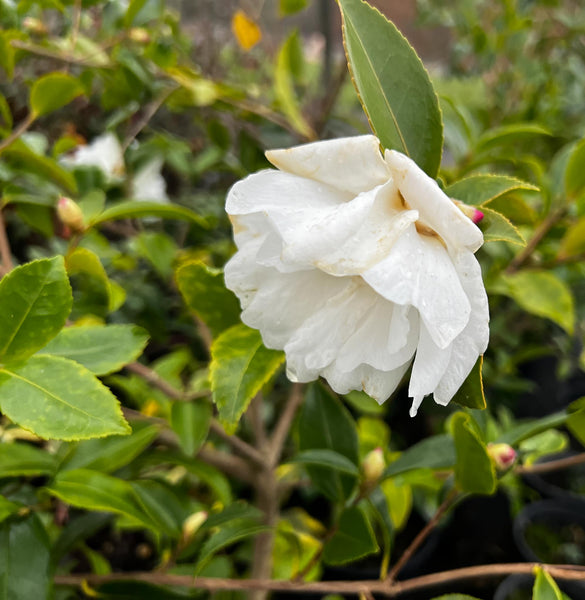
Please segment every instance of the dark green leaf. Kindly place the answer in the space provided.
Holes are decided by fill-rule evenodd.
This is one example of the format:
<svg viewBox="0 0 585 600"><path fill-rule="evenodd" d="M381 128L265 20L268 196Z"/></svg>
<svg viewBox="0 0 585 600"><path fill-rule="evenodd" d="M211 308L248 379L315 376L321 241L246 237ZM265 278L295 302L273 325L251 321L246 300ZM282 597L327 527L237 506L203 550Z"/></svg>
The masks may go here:
<svg viewBox="0 0 585 600"><path fill-rule="evenodd" d="M371 124L383 147L397 150L409 156L431 177L436 177L441 160L443 139L443 125L437 96L430 81L428 74L414 50L398 30L377 10L361 0L339 0L343 24L343 33L350 72L362 104Z"/></svg>
<svg viewBox="0 0 585 600"><path fill-rule="evenodd" d="M20 504L7 500L4 496L0 496L0 523L1 523L14 514L18 513L22 508ZM1 583L0 588L1 590Z"/></svg>
<svg viewBox="0 0 585 600"><path fill-rule="evenodd" d="M448 435L437 435L424 440L412 446L401 454L399 458L388 466L384 474L384 478L391 477L411 470L424 468L435 469L443 469L452 468L456 462L455 449L452 438Z"/></svg>
<svg viewBox="0 0 585 600"><path fill-rule="evenodd" d="M173 204L161 204L156 202L133 200L119 203L106 209L93 220L92 225L96 225L110 221L131 218L156 217L189 221L205 229L209 228L208 223L201 217L191 210L181 206Z"/></svg>
<svg viewBox="0 0 585 600"><path fill-rule="evenodd" d="M335 565L357 560L379 550L370 524L362 510L356 506L347 509L341 514L336 532L325 546L323 557L325 563Z"/></svg>
<svg viewBox="0 0 585 600"><path fill-rule="evenodd" d="M14 477L47 475L51 475L55 472L57 465L57 459L52 455L28 444L16 442L17 443L0 443L0 478L7 477Z"/></svg>
<svg viewBox="0 0 585 600"><path fill-rule="evenodd" d="M483 356L480 356L471 372L454 396L453 401L462 406L477 409L485 409L487 405L484 394L482 375Z"/></svg>
<svg viewBox="0 0 585 600"><path fill-rule="evenodd" d="M200 401L188 402L174 402L171 411L171 424L173 429L177 435L182 449L187 456L192 456L201 448L207 437L213 411L210 403L204 400Z"/></svg>
<svg viewBox="0 0 585 600"><path fill-rule="evenodd" d="M298 453L295 457L288 461L289 464L303 464L324 467L355 476L359 476L359 470L353 462L341 454L332 450L326 449L314 449L305 451Z"/></svg>

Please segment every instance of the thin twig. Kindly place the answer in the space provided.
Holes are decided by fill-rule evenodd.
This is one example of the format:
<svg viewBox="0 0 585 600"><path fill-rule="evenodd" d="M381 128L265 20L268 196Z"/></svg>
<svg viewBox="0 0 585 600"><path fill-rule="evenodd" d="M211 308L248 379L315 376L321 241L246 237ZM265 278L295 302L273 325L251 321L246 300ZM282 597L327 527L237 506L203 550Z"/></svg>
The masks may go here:
<svg viewBox="0 0 585 600"><path fill-rule="evenodd" d="M9 241L7 235L3 211L0 209L0 259L2 264L2 268L5 274L11 271L13 267L11 252Z"/></svg>
<svg viewBox="0 0 585 600"><path fill-rule="evenodd" d="M206 445L198 452L197 457L203 461L215 467L230 476L244 481L252 485L256 479L256 474L247 461L237 456L216 450Z"/></svg>
<svg viewBox="0 0 585 600"><path fill-rule="evenodd" d="M41 56L62 62L103 69L111 69L114 67L110 64L105 64L101 61L91 62L92 56L88 56L80 58L68 53L53 51L38 45L26 43L19 40L11 40L10 45L15 48L19 49Z"/></svg>
<svg viewBox="0 0 585 600"><path fill-rule="evenodd" d="M54 580L57 585L82 587L86 584L99 585L114 581L139 581L156 585L169 585L210 591L231 590L261 590L284 591L295 593L344 593L349 594L374 593L393 598L410 591L434 587L443 584L479 578L499 578L513 574L533 574L536 567L541 567L555 579L585 581L585 567L570 565L548 565L536 563L511 563L509 564L491 564L457 569L421 576L405 581L389 582L377 580L304 582L294 581L244 579L231 579L202 577L196 578L186 575L174 575L161 573L141 572L114 573L103 575L98 575L93 573L56 576Z"/></svg>
<svg viewBox="0 0 585 600"><path fill-rule="evenodd" d="M0 142L0 152L4 151L7 148L21 135L27 131L34 122L36 117L31 111L28 116L19 124L17 128L13 130L11 134L6 138Z"/></svg>
<svg viewBox="0 0 585 600"><path fill-rule="evenodd" d="M213 419L211 419L210 430L228 444L235 450L258 465L265 465L266 461L262 454L255 448L240 438L234 435L229 435L223 428L220 423Z"/></svg>
<svg viewBox="0 0 585 600"><path fill-rule="evenodd" d="M556 460L525 466L519 466L514 469L515 474L538 474L551 472L568 468L585 463L585 453L581 453L576 455Z"/></svg>
<svg viewBox="0 0 585 600"><path fill-rule="evenodd" d="M277 423L274 428L270 442L269 451L269 458L271 465L275 466L280 459L284 444L286 440L295 415L303 400L303 392L304 386L299 383L293 383L288 400Z"/></svg>
<svg viewBox="0 0 585 600"><path fill-rule="evenodd" d="M187 400L186 395L180 390L171 385L153 370L148 367L137 362L126 364L125 368L129 371L137 375L158 389L171 398L176 400L183 401Z"/></svg>
<svg viewBox="0 0 585 600"><path fill-rule="evenodd" d="M458 490L453 489L446 497L433 516L404 552L386 577L386 582L392 582L417 550L436 526L442 517L452 505L459 495Z"/></svg>

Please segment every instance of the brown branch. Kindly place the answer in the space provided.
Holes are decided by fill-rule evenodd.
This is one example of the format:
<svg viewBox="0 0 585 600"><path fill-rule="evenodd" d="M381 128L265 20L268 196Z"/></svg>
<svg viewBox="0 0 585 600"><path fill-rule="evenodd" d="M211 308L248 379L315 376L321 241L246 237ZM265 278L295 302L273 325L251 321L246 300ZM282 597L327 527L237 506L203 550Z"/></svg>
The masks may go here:
<svg viewBox="0 0 585 600"><path fill-rule="evenodd" d="M217 468L228 475L237 479L242 480L250 484L254 483L256 479L256 474L247 461L237 456L216 450L206 445L197 453L197 458Z"/></svg>
<svg viewBox="0 0 585 600"><path fill-rule="evenodd" d="M171 385L153 370L143 364L136 362L126 364L125 368L129 371L137 375L162 392L174 400L185 401L189 400L183 392Z"/></svg>
<svg viewBox="0 0 585 600"><path fill-rule="evenodd" d="M263 418L262 413L262 405L263 397L260 391L251 401L246 412L246 416L249 421L253 431L255 440L255 445L261 452L267 445L268 440ZM263 464L267 461L264 459Z"/></svg>
<svg viewBox="0 0 585 600"><path fill-rule="evenodd" d="M9 136L0 142L0 153L10 146L19 136L26 132L35 121L36 117L32 111L31 111L27 117L13 130Z"/></svg>
<svg viewBox="0 0 585 600"><path fill-rule="evenodd" d="M113 573L105 575L98 575L94 573L56 576L54 580L57 585L82 587L86 583L90 585L99 585L114 581L140 581L156 585L167 585L212 591L229 590L240 590L247 591L254 590L285 591L293 593L337 593L355 594L374 593L393 598L410 591L433 587L443 584L479 578L498 578L513 574L533 574L535 568L540 566L555 579L585 581L585 567L570 565L545 565L537 563L511 563L509 564L493 564L462 568L418 577L403 582L399 581L391 583L379 580L306 582L250 579L246 580L202 577L196 578L186 575L176 575L146 572Z"/></svg>
<svg viewBox="0 0 585 600"><path fill-rule="evenodd" d="M556 460L525 466L519 466L514 469L515 474L536 474L545 473L568 468L585 463L585 453L580 453L580 454Z"/></svg>
<svg viewBox="0 0 585 600"><path fill-rule="evenodd" d="M255 448L240 438L234 435L229 435L223 428L220 423L213 418L210 425L210 430L228 444L235 450L258 465L265 466L266 460L262 454Z"/></svg>
<svg viewBox="0 0 585 600"><path fill-rule="evenodd" d="M392 582L417 550L436 526L442 517L453 504L459 495L458 491L453 489L446 497L433 516L408 547L388 574L386 578L386 582Z"/></svg>
<svg viewBox="0 0 585 600"><path fill-rule="evenodd" d="M11 252L9 241L7 236L5 223L4 216L2 210L0 210L0 259L3 272L7 273L11 271L13 267Z"/></svg>
<svg viewBox="0 0 585 600"><path fill-rule="evenodd" d="M292 386L290 395L282 413L273 431L269 449L269 461L272 466L276 466L280 459L285 441L287 437L295 415L303 400L303 393L304 385L295 382Z"/></svg>

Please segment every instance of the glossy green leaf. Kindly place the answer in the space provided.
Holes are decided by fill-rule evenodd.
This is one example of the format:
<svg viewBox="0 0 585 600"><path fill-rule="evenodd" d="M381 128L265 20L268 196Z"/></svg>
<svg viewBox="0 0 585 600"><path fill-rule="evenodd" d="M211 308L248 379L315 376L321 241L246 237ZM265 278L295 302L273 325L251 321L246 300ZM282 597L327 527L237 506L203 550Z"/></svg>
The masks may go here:
<svg viewBox="0 0 585 600"><path fill-rule="evenodd" d="M453 401L462 406L477 409L485 409L487 406L484 393L482 375L483 356L480 356L471 372L453 398Z"/></svg>
<svg viewBox="0 0 585 600"><path fill-rule="evenodd" d="M41 522L36 513L23 520L5 521L0 527L0 598L8 600L22 600L43 599L52 597L52 586L50 574L50 544L49 539Z"/></svg>
<svg viewBox="0 0 585 600"><path fill-rule="evenodd" d="M52 455L34 446L24 443L16 442L14 443L0 443L0 478L9 477L31 477L43 475L51 475L55 472L57 465L57 459Z"/></svg>
<svg viewBox="0 0 585 600"><path fill-rule="evenodd" d="M53 483L45 489L52 495L73 506L94 511L104 511L125 516L137 526L141 526L157 530L157 526L141 507L134 490L129 482L101 473L85 469L77 469L59 474Z"/></svg>
<svg viewBox="0 0 585 600"><path fill-rule="evenodd" d="M357 560L380 550L369 522L360 507L352 507L347 509L342 513L335 533L325 546L323 556L324 563L335 565Z"/></svg>
<svg viewBox="0 0 585 600"><path fill-rule="evenodd" d="M295 457L288 461L289 464L303 464L324 467L355 476L359 476L359 470L353 462L341 454L332 450L326 449L314 449L305 451L298 453Z"/></svg>
<svg viewBox="0 0 585 600"><path fill-rule="evenodd" d="M98 325L71 327L64 329L38 353L67 358L80 363L96 375L101 376L120 370L123 366L136 360L142 353L148 341L148 335L146 331L137 326L125 324L126 325Z"/></svg>
<svg viewBox="0 0 585 600"><path fill-rule="evenodd" d="M171 411L171 426L178 437L181 448L186 455L193 456L201 447L205 441L208 434L213 410L209 402L202 400L203 401L185 402L174 402Z"/></svg>
<svg viewBox="0 0 585 600"><path fill-rule="evenodd" d="M409 448L401 454L397 460L390 464L384 473L385 478L390 477L416 469L445 469L452 468L456 461L454 442L449 435L437 435L432 437L425 439Z"/></svg>
<svg viewBox="0 0 585 600"><path fill-rule="evenodd" d="M175 204L161 204L156 202L148 201L133 200L119 203L106 209L93 220L92 225L96 225L110 221L130 218L159 217L169 219L184 220L195 224L205 229L209 228L208 223L201 217L191 210Z"/></svg>
<svg viewBox="0 0 585 600"><path fill-rule="evenodd" d="M64 106L83 93L84 89L80 81L74 77L60 72L54 72L43 75L35 81L31 89L30 96L30 105L32 113L35 117L41 116L54 111Z"/></svg>
<svg viewBox="0 0 585 600"><path fill-rule="evenodd" d="M284 42L278 52L274 76L274 84L276 97L283 113L285 114L295 131L306 138L314 138L315 134L303 115L301 109L300 103L294 88L293 77L291 71L291 54L293 45L297 43L298 33L294 30Z"/></svg>
<svg viewBox="0 0 585 600"><path fill-rule="evenodd" d="M571 199L575 199L582 193L585 188L585 139L582 139L572 150L568 158L564 175L564 185L567 196Z"/></svg>
<svg viewBox="0 0 585 600"><path fill-rule="evenodd" d="M526 241L519 231L505 216L500 213L487 207L481 207L484 217L479 225L482 230L485 242L496 241L504 241L522 246L526 246Z"/></svg>
<svg viewBox="0 0 585 600"><path fill-rule="evenodd" d="M264 348L259 332L240 324L226 330L214 340L211 349L210 378L214 401L218 408L220 420L229 433L235 432L240 418L253 398L275 373L284 360L284 354Z"/></svg>
<svg viewBox="0 0 585 600"><path fill-rule="evenodd" d="M240 322L240 304L235 295L225 287L223 274L221 270L211 268L201 262L193 262L180 267L175 275L179 289L187 305L210 329L213 335L216 336L226 329Z"/></svg>
<svg viewBox="0 0 585 600"><path fill-rule="evenodd" d="M64 266L62 256L51 259L44 259L28 263L13 270L0 281L0 304L3 308L0 312L0 362L18 361L28 357L47 344L63 327L71 309L72 301L71 289Z"/></svg>
<svg viewBox="0 0 585 600"><path fill-rule="evenodd" d="M476 206L487 204L504 195L514 191L523 190L538 191L539 188L523 181L512 177L499 175L485 175L474 175L458 181L450 185L444 190L446 194L452 198L459 200L469 205Z"/></svg>
<svg viewBox="0 0 585 600"><path fill-rule="evenodd" d="M60 468L61 472L82 468L107 473L113 472L130 463L146 449L156 438L160 432L160 426L134 423L132 434L128 436L112 436L107 438L87 440L79 442L67 456Z"/></svg>
<svg viewBox="0 0 585 600"><path fill-rule="evenodd" d="M481 440L476 430L472 425L472 419L470 415L460 412L454 415L452 422L452 429L456 452L455 479L460 489L467 492L482 494L492 494L496 488L496 478L494 465L488 454L485 443Z"/></svg>
<svg viewBox="0 0 585 600"><path fill-rule="evenodd" d="M21 511L22 507L20 504L7 500L4 496L0 496L0 524L4 521L9 517Z"/></svg>
<svg viewBox="0 0 585 600"><path fill-rule="evenodd" d="M578 255L585 252L585 217L580 219L576 222L569 226L567 231L561 241L559 252L559 258L565 258Z"/></svg>
<svg viewBox="0 0 585 600"><path fill-rule="evenodd" d="M409 156L431 177L436 177L441 160L443 139L443 125L437 96L430 81L428 74L416 53L398 29L377 10L361 0L339 0L342 18L344 42L350 71L360 99L372 127L383 147L397 150Z"/></svg>
<svg viewBox="0 0 585 600"><path fill-rule="evenodd" d="M316 383L309 386L301 411L298 428L299 436L299 449L303 452L323 449L330 450L345 457L357 467L359 463L356 425L351 416L341 402L320 384ZM357 482L357 477L342 473L336 470L319 466L307 466L307 470L315 487L333 501L342 501L350 496Z"/></svg>
<svg viewBox="0 0 585 600"><path fill-rule="evenodd" d="M26 363L6 366L0 369L0 407L3 413L20 426L33 432L40 437L67 440L75 440L112 435L123 435L129 433L130 429L123 417L118 401L108 389L90 372L79 364L64 358L45 355L31 357Z"/></svg>
<svg viewBox="0 0 585 600"><path fill-rule="evenodd" d="M538 565L534 570L536 576L534 584L532 600L563 600L563 595L558 586L550 574Z"/></svg>
<svg viewBox="0 0 585 600"><path fill-rule="evenodd" d="M567 284L550 271L527 270L510 275L504 276L504 282L508 288L504 292L510 296L526 311L537 316L550 319L564 329L567 333L572 334L574 329L575 317L574 299L571 291Z"/></svg>

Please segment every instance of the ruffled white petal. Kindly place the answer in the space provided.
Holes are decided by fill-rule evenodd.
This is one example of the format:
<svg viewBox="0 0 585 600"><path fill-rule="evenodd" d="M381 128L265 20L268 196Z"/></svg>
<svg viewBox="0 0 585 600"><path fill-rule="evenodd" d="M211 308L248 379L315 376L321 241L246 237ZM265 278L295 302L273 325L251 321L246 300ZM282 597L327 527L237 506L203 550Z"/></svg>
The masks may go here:
<svg viewBox="0 0 585 600"><path fill-rule="evenodd" d="M94 166L100 169L106 176L108 180L112 180L122 176L125 172L122 148L116 136L111 133L106 133L94 139L89 145L77 147L73 154L62 159L65 164L73 166Z"/></svg>
<svg viewBox="0 0 585 600"><path fill-rule="evenodd" d="M168 203L169 199L166 192L166 183L161 173L163 162L163 158L155 158L142 167L134 176L132 180L132 197L137 199L157 202L162 203Z"/></svg>
<svg viewBox="0 0 585 600"><path fill-rule="evenodd" d="M447 347L469 322L470 308L469 301L461 285L458 275L446 250L436 238L419 235L412 224L391 249L386 258L372 268L362 274L363 279L377 292L386 299L399 305L411 305L418 309L424 324L437 345L442 348Z"/></svg>
<svg viewBox="0 0 585 600"><path fill-rule="evenodd" d="M385 183L389 178L389 171L380 152L380 142L374 135L365 135L317 142L298 146L292 148L267 151L266 156L269 161L280 170L329 185L355 195Z"/></svg>
<svg viewBox="0 0 585 600"><path fill-rule="evenodd" d="M422 222L438 233L447 243L450 247L457 248L464 247L473 252L481 247L483 240L483 236L479 228L455 206L451 200L439 187L435 180L426 175L410 158L394 150L386 150L385 159L390 169L393 178L409 207L419 211Z"/></svg>

